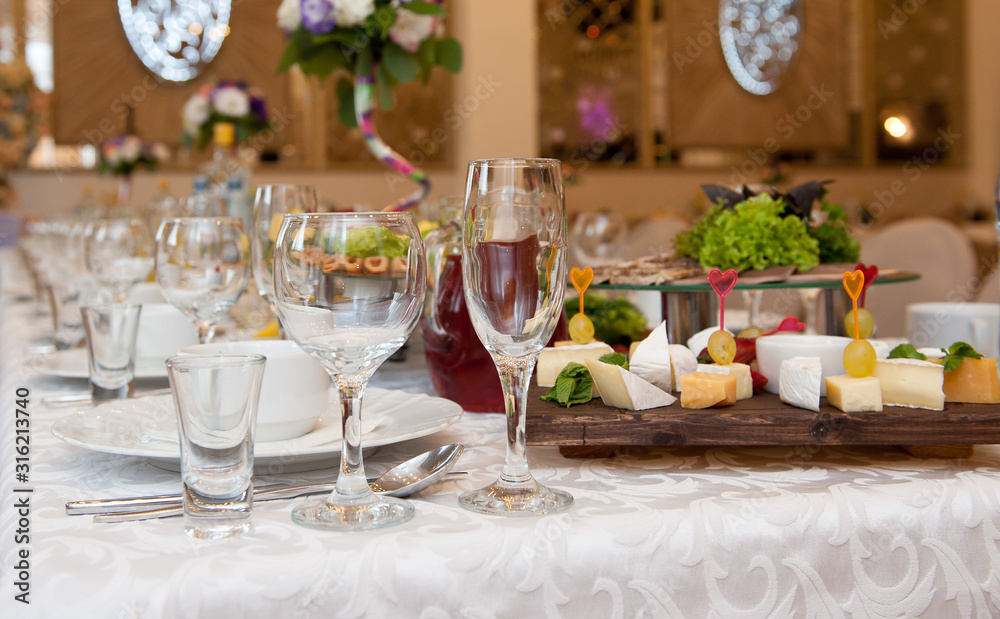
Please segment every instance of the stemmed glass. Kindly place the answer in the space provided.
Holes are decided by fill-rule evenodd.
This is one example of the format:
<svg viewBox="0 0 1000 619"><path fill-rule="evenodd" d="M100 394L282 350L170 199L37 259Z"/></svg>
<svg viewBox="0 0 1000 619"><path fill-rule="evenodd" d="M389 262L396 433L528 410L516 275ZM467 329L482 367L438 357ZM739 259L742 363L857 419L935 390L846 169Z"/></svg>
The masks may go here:
<svg viewBox="0 0 1000 619"><path fill-rule="evenodd" d="M148 277L154 266L153 249L153 240L143 221L133 219L107 219L93 222L90 226L84 244L84 259L87 267L101 283L110 287L117 301L124 300L132 286Z"/></svg>
<svg viewBox="0 0 1000 619"><path fill-rule="evenodd" d="M285 214L312 213L318 211L318 202L315 187L307 185L265 184L257 188L253 208L253 222L251 232L252 273L259 294L268 302L272 310L275 311L273 273L273 261L274 245Z"/></svg>
<svg viewBox="0 0 1000 619"><path fill-rule="evenodd" d="M212 341L218 319L236 302L248 282L250 266L249 243L242 222L235 218L181 218L164 218L157 233L156 254L156 278L163 296L193 321L198 333L200 344Z"/></svg>
<svg viewBox="0 0 1000 619"><path fill-rule="evenodd" d="M506 460L500 478L490 486L460 495L459 502L464 508L487 514L513 515L554 513L566 509L574 499L568 493L547 488L531 478L525 452L525 418L529 382L538 354L552 336L563 307L566 275L567 226L560 161L549 159L501 159L472 161L469 165L464 215L463 262L464 291L473 326L497 367L504 393L507 422Z"/></svg>
<svg viewBox="0 0 1000 619"><path fill-rule="evenodd" d="M374 495L366 481L362 458L360 412L365 387L374 371L407 340L422 312L426 283L426 266L420 231L412 213L372 213L286 214L274 250L275 303L278 315L288 335L326 368L337 388L341 404L343 437L340 471L335 491L322 501L301 506L293 510L293 520L305 526L343 530L368 529L400 524L413 516L413 506L406 501Z"/></svg>

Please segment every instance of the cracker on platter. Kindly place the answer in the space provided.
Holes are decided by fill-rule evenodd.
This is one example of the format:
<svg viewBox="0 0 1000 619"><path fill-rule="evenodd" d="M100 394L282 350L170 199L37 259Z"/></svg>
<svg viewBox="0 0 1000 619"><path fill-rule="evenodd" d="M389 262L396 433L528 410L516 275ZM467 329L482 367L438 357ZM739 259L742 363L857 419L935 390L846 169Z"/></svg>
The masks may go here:
<svg viewBox="0 0 1000 619"><path fill-rule="evenodd" d="M594 268L594 278L593 283L598 284L607 282L618 285L656 285L703 273L703 269L696 260L689 258L682 258L678 259L668 254L660 254Z"/></svg>

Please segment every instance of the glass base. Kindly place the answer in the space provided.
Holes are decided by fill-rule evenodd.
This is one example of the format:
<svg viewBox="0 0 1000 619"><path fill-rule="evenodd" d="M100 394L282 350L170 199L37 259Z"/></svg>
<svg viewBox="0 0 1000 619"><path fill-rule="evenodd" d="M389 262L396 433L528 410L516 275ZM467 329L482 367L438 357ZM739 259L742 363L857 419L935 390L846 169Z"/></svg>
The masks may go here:
<svg viewBox="0 0 1000 619"><path fill-rule="evenodd" d="M412 518L415 510L412 504L407 501L393 497L379 496L372 494L370 499L340 503L327 499L295 508L292 513L292 520L297 523L306 527L340 531L365 530L392 526L404 523Z"/></svg>
<svg viewBox="0 0 1000 619"><path fill-rule="evenodd" d="M250 532L252 528L252 483L240 496L228 498L219 498L200 495L185 482L183 488L185 532L191 538L201 540L217 540L235 537Z"/></svg>
<svg viewBox="0 0 1000 619"><path fill-rule="evenodd" d="M528 516L552 514L566 510L573 503L573 496L563 491L547 488L533 479L519 483L506 482L500 479L489 486L462 494L459 498L459 503L463 508L479 513L494 515L519 516Z"/></svg>

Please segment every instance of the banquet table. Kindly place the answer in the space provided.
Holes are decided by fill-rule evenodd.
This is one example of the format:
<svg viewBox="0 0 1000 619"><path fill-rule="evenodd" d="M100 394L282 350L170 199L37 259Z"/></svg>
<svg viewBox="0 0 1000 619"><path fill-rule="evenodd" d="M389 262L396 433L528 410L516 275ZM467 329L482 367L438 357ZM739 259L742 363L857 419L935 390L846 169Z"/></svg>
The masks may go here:
<svg viewBox="0 0 1000 619"><path fill-rule="evenodd" d="M68 500L178 492L180 476L142 458L98 452L67 444L51 433L52 424L75 409L42 407L41 396L85 390L86 381L41 375L24 364L30 351L46 334L46 321L33 301L22 300L28 282L12 250L0 250L0 383L4 404L2 435L0 617L419 617L423 618L550 617L987 617L1000 615L1000 446L979 446L969 459L917 459L894 447L637 448L607 459L566 459L553 447L530 447L528 456L535 476L544 483L571 492L576 499L569 511L545 517L505 518L469 513L456 503L459 493L485 485L498 475L503 460L504 416L467 413L455 424L435 434L367 451L365 464L375 473L434 446L460 441L466 448L456 467L469 475L436 485L412 498L417 515L404 525L375 531L338 533L304 528L291 522L290 511L301 499L255 504L253 532L221 543L196 542L184 535L182 518L95 525L88 516L67 516L63 506ZM417 393L431 390L417 345L403 363L385 363L372 384ZM15 477L16 392L30 390L30 472L26 482ZM311 482L335 476L336 462L333 452L321 471L275 472L256 482ZM15 600L23 570L29 572L29 605ZM31 508L22 517L15 504L26 496ZM15 568L26 550L28 568Z"/></svg>

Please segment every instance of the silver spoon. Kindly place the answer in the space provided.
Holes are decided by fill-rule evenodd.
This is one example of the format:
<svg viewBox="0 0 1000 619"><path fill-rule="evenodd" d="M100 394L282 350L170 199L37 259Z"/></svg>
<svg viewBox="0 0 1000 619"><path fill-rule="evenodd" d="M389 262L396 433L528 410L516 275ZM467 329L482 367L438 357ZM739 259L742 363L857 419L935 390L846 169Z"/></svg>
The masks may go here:
<svg viewBox="0 0 1000 619"><path fill-rule="evenodd" d="M375 493L404 498L433 485L449 472L464 449L461 444L451 444L433 449L401 463L370 483ZM94 514L94 522L112 523L168 517L183 514L183 507L180 495L166 495L155 497L71 502L66 504L67 515ZM255 502L289 498L332 491L336 485L336 481L287 487L255 489L253 494Z"/></svg>

